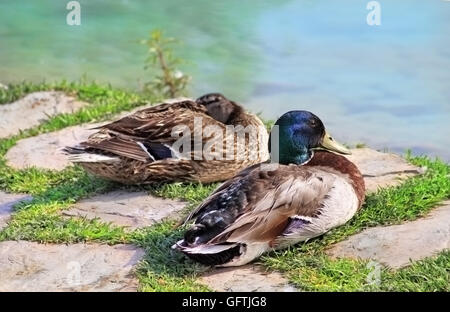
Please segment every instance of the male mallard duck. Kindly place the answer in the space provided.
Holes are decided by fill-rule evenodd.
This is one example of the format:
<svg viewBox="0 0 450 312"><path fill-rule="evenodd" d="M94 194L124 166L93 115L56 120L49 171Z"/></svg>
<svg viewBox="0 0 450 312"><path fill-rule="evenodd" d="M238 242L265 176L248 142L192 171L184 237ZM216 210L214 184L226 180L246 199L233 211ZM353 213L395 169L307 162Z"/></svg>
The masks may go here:
<svg viewBox="0 0 450 312"><path fill-rule="evenodd" d="M254 115L245 112L241 106L219 94L215 93L202 96L195 101L183 100L173 103L165 103L138 111L126 117L100 127L99 131L77 146L65 148L65 152L70 154L69 159L73 162L78 163L89 172L102 177L127 184L142 184L156 182L184 181L207 182L223 181L232 177L241 170L251 165L267 160L270 156L267 147L268 133L260 119ZM247 131L256 131L256 139L250 139ZM225 149L233 146L228 155ZM183 151L185 147L184 143L188 143L187 148ZM173 148L178 143L178 149Z"/></svg>
<svg viewBox="0 0 450 312"><path fill-rule="evenodd" d="M264 163L251 166L224 183L187 217L187 221L195 218L195 224L185 233L184 238L171 247L181 251L194 260L207 265L232 266L244 265L268 251L283 248L321 235L328 231L349 221L361 206L363 202L365 189L363 177L357 167L345 157L334 153L350 154L349 150L337 142L327 133L321 120L312 113L305 111L292 111L283 115L275 124L279 132L279 143L271 146L279 146L279 163ZM270 140L275 140L276 136L273 129Z"/></svg>

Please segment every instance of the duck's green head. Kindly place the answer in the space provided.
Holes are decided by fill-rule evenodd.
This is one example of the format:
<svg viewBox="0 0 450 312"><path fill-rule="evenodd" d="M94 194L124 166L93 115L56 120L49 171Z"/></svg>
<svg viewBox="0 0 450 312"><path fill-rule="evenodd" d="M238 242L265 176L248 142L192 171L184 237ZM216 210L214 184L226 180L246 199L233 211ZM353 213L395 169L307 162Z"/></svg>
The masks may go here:
<svg viewBox="0 0 450 312"><path fill-rule="evenodd" d="M300 111L290 111L281 116L276 122L271 132L269 143L269 149L272 154L272 158L274 161L277 153L278 157L278 162L282 164L287 164L292 163L299 164L303 164L310 160L313 155L313 151L317 149L326 150L342 154L351 154L350 150L332 138L326 130L321 120L311 112L298 110Z"/></svg>

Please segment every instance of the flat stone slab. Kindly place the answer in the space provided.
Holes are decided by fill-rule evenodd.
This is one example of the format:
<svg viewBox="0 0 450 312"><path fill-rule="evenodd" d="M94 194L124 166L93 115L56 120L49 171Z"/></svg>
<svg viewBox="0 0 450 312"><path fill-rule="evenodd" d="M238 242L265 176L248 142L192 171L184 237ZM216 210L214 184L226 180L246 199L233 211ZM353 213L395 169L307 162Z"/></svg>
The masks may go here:
<svg viewBox="0 0 450 312"><path fill-rule="evenodd" d="M96 244L50 245L24 241L6 241L0 243L0 292L13 291L136 291L138 283L133 274L133 267L144 257L144 251L131 245L119 245L111 246Z"/></svg>
<svg viewBox="0 0 450 312"><path fill-rule="evenodd" d="M68 166L72 165L67 156L62 153L62 148L69 146L75 145L85 140L92 134L99 130L91 129L101 124L84 124L86 125L75 126L66 128L59 131L42 134L37 136L19 140L17 144L7 151L6 157L8 166L18 169L22 169L30 167L36 167L57 170L61 170Z"/></svg>
<svg viewBox="0 0 450 312"><path fill-rule="evenodd" d="M32 199L32 197L28 195L22 194L13 194L7 193L0 191L0 230L7 226L7 222L8 222L13 211L13 206L18 203L22 201L27 201Z"/></svg>
<svg viewBox="0 0 450 312"><path fill-rule="evenodd" d="M364 177L367 193L374 192L379 188L393 186L401 184L402 180L415 175L423 173L423 169L412 165L398 155L389 153L382 153L369 148L362 148L358 149L352 149L352 155L345 156L357 165Z"/></svg>
<svg viewBox="0 0 450 312"><path fill-rule="evenodd" d="M331 247L327 252L331 257L340 257L368 259L372 259L393 268L399 268L409 265L412 261L416 261L433 255L443 250L450 248L450 201L446 201L444 205L435 209L425 217L417 220L398 225L369 228L358 234L352 236L346 240L338 243Z"/></svg>
<svg viewBox="0 0 450 312"><path fill-rule="evenodd" d="M47 120L51 116L63 113L70 113L78 110L88 104L80 101L62 92L50 91L46 91L44 92L36 92L29 94L23 98L12 103L0 105L0 134L0 138L4 138L16 134L21 130L28 129L40 124L43 120Z"/></svg>
<svg viewBox="0 0 450 312"><path fill-rule="evenodd" d="M241 267L219 268L207 273L201 277L200 276L199 282L216 291L227 292L294 292L298 290L289 284L288 280L279 273L275 272L267 272L258 266L252 265L247 265Z"/></svg>
<svg viewBox="0 0 450 312"><path fill-rule="evenodd" d="M69 209L62 212L65 216L85 217L89 219L98 218L107 223L111 222L116 225L129 227L130 229L134 229L152 225L161 220L170 217L176 217L180 211L184 209L186 203L181 201L161 198L150 195L145 192L127 192L121 190L95 196L91 198L82 200Z"/></svg>

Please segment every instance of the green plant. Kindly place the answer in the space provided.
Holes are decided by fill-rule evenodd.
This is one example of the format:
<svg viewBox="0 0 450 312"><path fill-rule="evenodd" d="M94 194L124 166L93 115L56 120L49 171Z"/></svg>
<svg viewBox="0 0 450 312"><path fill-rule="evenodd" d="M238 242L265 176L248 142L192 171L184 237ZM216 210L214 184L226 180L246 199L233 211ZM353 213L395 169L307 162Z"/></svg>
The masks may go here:
<svg viewBox="0 0 450 312"><path fill-rule="evenodd" d="M153 94L157 89L161 92L163 96L175 97L184 94L191 77L185 74L178 69L177 66L184 62L182 59L174 56L173 50L172 46L180 43L181 42L172 37L165 38L161 30L154 30L151 31L148 39L141 40L141 44L147 45L149 55L145 62L145 69L158 69L162 72L155 76L153 80L144 84L144 92L151 91Z"/></svg>

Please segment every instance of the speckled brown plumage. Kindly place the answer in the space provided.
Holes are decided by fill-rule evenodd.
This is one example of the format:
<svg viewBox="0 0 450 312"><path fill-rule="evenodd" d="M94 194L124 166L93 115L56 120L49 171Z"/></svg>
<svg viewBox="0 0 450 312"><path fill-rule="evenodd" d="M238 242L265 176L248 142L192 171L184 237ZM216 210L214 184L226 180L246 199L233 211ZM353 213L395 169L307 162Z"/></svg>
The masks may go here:
<svg viewBox="0 0 450 312"><path fill-rule="evenodd" d="M71 159L93 174L112 180L127 184L143 184L157 182L186 181L202 182L206 183L225 180L230 178L246 167L265 160L269 157L267 149L267 133L261 131L262 139L257 142L251 142L247 135L244 141L239 141L234 133L227 134L226 129L227 125L247 127L252 126L261 129L265 129L259 118L246 112L241 106L227 99L221 94L213 93L201 97L195 101L185 100L173 103L165 103L141 110L135 113L103 126L85 142L81 142L79 146L66 148L66 152L72 155ZM175 128L182 126L187 128L192 135L191 146L195 145L194 138L199 130L194 121L201 118L202 132L208 127L214 127L225 133L221 151L215 145L211 150L226 157L224 148L231 142L234 146L234 157L220 160L203 158L195 159L193 150L188 158L167 155L167 146L171 146L179 137L171 135ZM90 155L102 155L112 158L100 161L83 161ZM204 135L200 141L202 150L212 136ZM244 152L241 158L236 157L240 147ZM182 134L182 129L178 129L178 135Z"/></svg>

